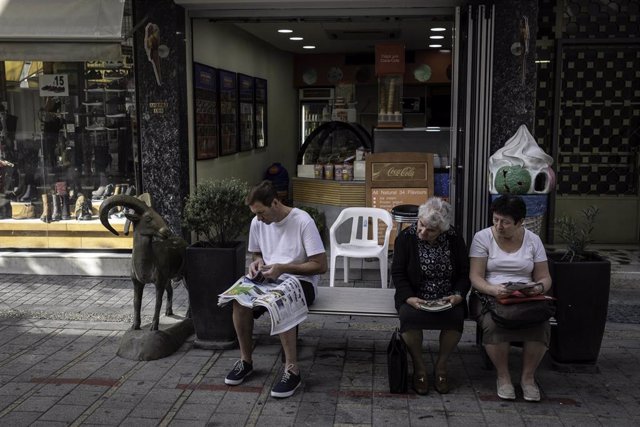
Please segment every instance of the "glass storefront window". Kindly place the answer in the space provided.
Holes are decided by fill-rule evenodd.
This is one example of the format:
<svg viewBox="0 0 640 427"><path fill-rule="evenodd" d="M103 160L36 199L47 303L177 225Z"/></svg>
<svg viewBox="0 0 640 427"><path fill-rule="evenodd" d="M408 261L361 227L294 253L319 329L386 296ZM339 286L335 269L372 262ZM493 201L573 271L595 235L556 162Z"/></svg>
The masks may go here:
<svg viewBox="0 0 640 427"><path fill-rule="evenodd" d="M3 63L5 87L0 89L0 247L90 249L131 247L128 239L113 239L101 225L97 215L99 206L104 198L116 194L136 194L134 164L135 83L131 56L124 56L121 61L65 62L7 61ZM114 211L110 214L112 224L124 223L123 213Z"/></svg>

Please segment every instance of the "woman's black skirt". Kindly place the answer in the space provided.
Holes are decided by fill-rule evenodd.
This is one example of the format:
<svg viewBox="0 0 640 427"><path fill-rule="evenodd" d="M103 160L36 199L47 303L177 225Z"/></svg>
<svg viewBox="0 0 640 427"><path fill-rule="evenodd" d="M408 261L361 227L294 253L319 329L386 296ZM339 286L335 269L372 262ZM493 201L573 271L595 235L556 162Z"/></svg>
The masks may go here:
<svg viewBox="0 0 640 427"><path fill-rule="evenodd" d="M400 327L401 332L418 329L431 330L456 330L462 333L463 329L465 315L464 304L458 304L450 309L438 312L430 312L414 308L404 302L399 309Z"/></svg>

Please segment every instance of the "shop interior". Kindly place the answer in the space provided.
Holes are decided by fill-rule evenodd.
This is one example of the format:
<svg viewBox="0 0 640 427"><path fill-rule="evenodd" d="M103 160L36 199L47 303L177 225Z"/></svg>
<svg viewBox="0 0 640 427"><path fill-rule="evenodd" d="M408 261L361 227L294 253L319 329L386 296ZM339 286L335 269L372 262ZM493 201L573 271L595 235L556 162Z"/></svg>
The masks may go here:
<svg viewBox="0 0 640 427"><path fill-rule="evenodd" d="M452 68L455 11L452 7L448 13L393 16L376 14L345 17L266 17L219 18L214 11L193 13L192 25L193 61L218 69L251 75L268 81L269 117L268 142L265 148L197 161L195 182L210 178L222 178L231 174L252 183L263 179L263 173L272 163L280 163L287 169L290 181L288 201L295 206L315 208L323 214L327 224L331 224L345 206L366 206L365 159L368 153L401 152L433 153L429 193L449 198L451 146ZM405 69L390 75L376 73L376 48L382 45L401 46Z"/></svg>
<svg viewBox="0 0 640 427"><path fill-rule="evenodd" d="M266 150L254 150L252 159L241 153L235 156L222 156L212 161L206 160L197 164L197 180L237 173L239 163L263 160L264 167L274 161L281 162L289 171L290 177L353 181L363 181L362 168L353 163L362 160L362 153L386 151L417 151L434 153L434 165L443 178L443 188L448 186L450 146L452 56L454 25L454 12L451 8L451 14L430 15L325 17L269 18L216 18L214 11L192 20L194 61L220 69L255 75L269 81L270 126L269 135L278 134L278 142L271 137ZM394 44L403 47L404 71L395 75L376 75L376 45ZM317 165L334 164L334 173L325 175L324 170L319 175ZM222 53L230 46L234 49L233 59ZM274 157L272 149L280 142L283 149ZM262 54L268 55L268 66L261 66ZM247 173L246 181L253 182L260 178ZM268 74L280 64L279 73ZM336 126L337 121L353 127ZM367 135L363 144L361 135Z"/></svg>
<svg viewBox="0 0 640 427"><path fill-rule="evenodd" d="M126 248L130 241L106 240L101 237L104 231L97 217L100 204L106 197L116 194L137 194L135 176L137 159L134 67L132 40L122 42L120 59L79 61L14 59L0 62L1 80L0 105L0 242L2 247L57 248ZM131 26L131 10L128 2L122 23ZM124 212L115 211L110 214L117 221L124 222Z"/></svg>

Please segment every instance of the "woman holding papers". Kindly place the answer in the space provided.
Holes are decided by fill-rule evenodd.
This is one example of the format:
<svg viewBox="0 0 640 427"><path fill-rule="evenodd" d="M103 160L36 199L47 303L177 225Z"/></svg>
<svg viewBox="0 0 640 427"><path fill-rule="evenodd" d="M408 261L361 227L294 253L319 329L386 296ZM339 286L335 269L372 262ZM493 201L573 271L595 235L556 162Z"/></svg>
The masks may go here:
<svg viewBox="0 0 640 427"><path fill-rule="evenodd" d="M478 292L498 298L505 298L516 292L510 282L524 282L532 285L518 291L525 295L531 296L544 294L551 288L551 282L545 250L539 237L523 227L526 210L525 202L518 196L504 195L494 201L491 206L493 226L476 232L470 250L470 279L473 286ZM483 333L483 344L497 371L497 393L500 398L508 400L515 400L515 390L511 380L508 364L510 342L523 342L523 364L520 383L525 401L540 401L540 392L534 378L536 370L548 347L550 335L550 327L548 321L523 329L507 329L496 325L489 313L480 314L478 321Z"/></svg>
<svg viewBox="0 0 640 427"><path fill-rule="evenodd" d="M457 346L463 330L463 324L467 309L466 296L470 288L469 277L468 251L464 240L451 226L452 216L450 204L440 198L433 197L419 207L417 223L405 229L400 233L395 242L392 269L392 279L396 289L395 302L399 314L402 336L407 345L413 364L413 387L418 394L426 394L428 390L427 371L422 355L423 329L432 330L440 330L439 351L435 367L435 388L440 394L448 393L450 389L448 381L447 364L449 356Z"/></svg>

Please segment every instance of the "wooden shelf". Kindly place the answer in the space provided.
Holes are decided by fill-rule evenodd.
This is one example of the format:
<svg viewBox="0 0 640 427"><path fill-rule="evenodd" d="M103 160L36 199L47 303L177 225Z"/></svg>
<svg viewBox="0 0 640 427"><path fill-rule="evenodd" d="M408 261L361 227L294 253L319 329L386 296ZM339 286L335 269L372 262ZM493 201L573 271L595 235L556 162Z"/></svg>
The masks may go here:
<svg viewBox="0 0 640 427"><path fill-rule="evenodd" d="M0 248L44 248L67 249L131 249L133 237L132 229L128 237L123 235L125 219L111 219L110 224L121 234L117 237L104 228L98 219L86 221L79 221L75 219L46 223L38 219L15 220L11 219L0 220Z"/></svg>

